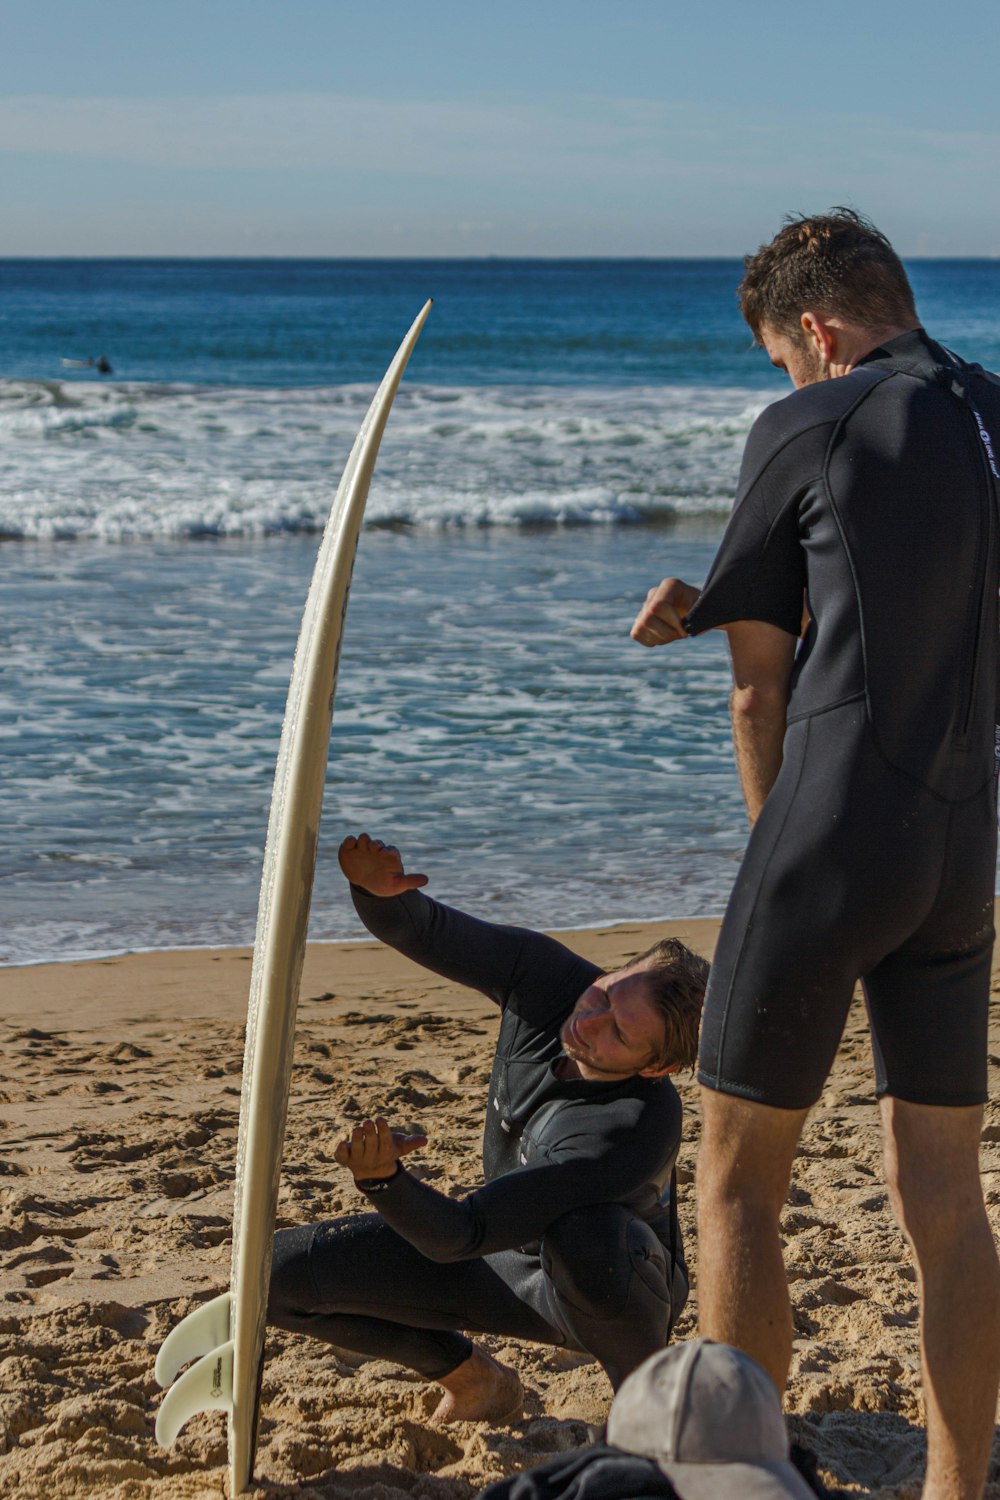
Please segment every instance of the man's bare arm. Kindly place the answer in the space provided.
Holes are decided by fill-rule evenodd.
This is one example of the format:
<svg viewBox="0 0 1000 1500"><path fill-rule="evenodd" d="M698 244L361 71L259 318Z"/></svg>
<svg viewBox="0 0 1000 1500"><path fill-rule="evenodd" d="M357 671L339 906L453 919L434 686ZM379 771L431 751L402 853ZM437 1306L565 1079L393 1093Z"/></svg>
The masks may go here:
<svg viewBox="0 0 1000 1500"><path fill-rule="evenodd" d="M761 621L741 621L724 627L730 644L734 683L730 703L736 761L750 821L753 825L780 770L786 721L789 682L798 639L778 627ZM632 639L650 648L686 638L685 617L700 596L700 590L681 580L669 577L650 590L631 630Z"/></svg>
<svg viewBox="0 0 1000 1500"><path fill-rule="evenodd" d="M756 820L781 768L790 678L798 639L775 626L761 621L741 621L726 627L733 670L733 686L730 702L734 746L738 772L751 826Z"/></svg>

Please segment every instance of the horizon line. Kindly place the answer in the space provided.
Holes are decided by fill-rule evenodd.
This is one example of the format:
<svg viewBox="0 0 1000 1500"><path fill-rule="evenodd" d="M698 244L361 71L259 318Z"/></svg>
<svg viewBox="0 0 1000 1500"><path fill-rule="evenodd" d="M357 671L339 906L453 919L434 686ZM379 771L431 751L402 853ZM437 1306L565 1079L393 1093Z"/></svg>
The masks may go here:
<svg viewBox="0 0 1000 1500"><path fill-rule="evenodd" d="M265 253L253 255L224 252L168 254L154 252L121 254L107 252L93 253L68 252L64 253L0 254L0 264L31 261L48 262L106 261L113 262L181 262L204 261L275 262L293 261L331 263L343 262L404 263L452 262L457 263L507 263L572 262L582 264L615 264L718 261L723 262L743 262L744 253L684 254L577 255L569 254L511 254L487 253L475 255L443 254L400 255L384 254L350 254L330 255L306 253ZM937 255L899 253L902 260L934 263L962 261L1000 262L1000 253L969 253Z"/></svg>

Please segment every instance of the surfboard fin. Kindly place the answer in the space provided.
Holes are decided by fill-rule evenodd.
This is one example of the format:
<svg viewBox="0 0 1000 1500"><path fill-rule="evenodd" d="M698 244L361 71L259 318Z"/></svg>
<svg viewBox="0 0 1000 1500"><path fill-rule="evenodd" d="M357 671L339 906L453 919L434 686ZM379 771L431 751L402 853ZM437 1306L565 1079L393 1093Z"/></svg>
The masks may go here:
<svg viewBox="0 0 1000 1500"><path fill-rule="evenodd" d="M233 1344L231 1338L231 1292L227 1291L192 1311L172 1330L158 1351L154 1374L161 1387L171 1387L161 1404L155 1427L157 1441L163 1446L170 1446L187 1420L198 1411L216 1409L231 1411L233 1383ZM172 1384L178 1371L193 1360L198 1361Z"/></svg>
<svg viewBox="0 0 1000 1500"><path fill-rule="evenodd" d="M181 1429L191 1417L203 1411L222 1410L232 1413L233 1406L233 1343L231 1339L202 1357L174 1382L161 1403L155 1426L155 1437L162 1447L172 1446Z"/></svg>
<svg viewBox="0 0 1000 1500"><path fill-rule="evenodd" d="M155 1366L155 1377L161 1388L169 1386L180 1369L185 1365L226 1343L231 1338L231 1291L227 1291L199 1306L172 1329L158 1351Z"/></svg>

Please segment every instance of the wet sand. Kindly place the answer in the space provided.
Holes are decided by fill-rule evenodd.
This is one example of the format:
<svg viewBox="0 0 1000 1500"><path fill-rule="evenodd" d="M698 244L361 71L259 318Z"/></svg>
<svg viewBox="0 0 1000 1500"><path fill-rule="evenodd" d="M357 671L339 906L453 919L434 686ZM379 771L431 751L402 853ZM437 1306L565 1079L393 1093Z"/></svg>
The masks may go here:
<svg viewBox="0 0 1000 1500"><path fill-rule="evenodd" d="M159 1396L152 1372L156 1348L179 1317L228 1283L230 1222L249 952L229 949L137 955L92 962L3 970L0 1081L0 1495L26 1500L207 1500L224 1495L225 1423L219 1413L196 1417L171 1451L159 1450L151 1435ZM788 1405L793 1433L816 1449L827 1481L864 1493L910 1497L919 1491L923 1446L914 1271L886 1203L865 1013L856 1003L831 1080L803 1138L783 1227L797 1338ZM287 1225L365 1207L331 1155L344 1124L374 1112L427 1131L430 1144L414 1161L437 1188L459 1194L478 1182L480 1129L497 1019L489 1003L425 973L374 943L310 946L303 983L278 1224ZM605 1417L611 1393L599 1368L581 1356L494 1339L483 1342L520 1371L527 1391L526 1419L508 1428L466 1423L438 1432L426 1423L438 1392L390 1363L345 1364L320 1345L278 1333L269 1340L257 1471L260 1495L464 1500L488 1482L578 1444ZM566 935L569 944L610 969L671 931L710 957L718 924L703 921L600 929ZM680 1161L682 1216L696 1287L677 1334L692 1334L698 1303L691 1181L698 1135L697 1087L682 1077L687 1129ZM995 1004L990 1036L993 1096L983 1136L984 1185L995 1230L1000 1230L1000 1013ZM1000 1500L1000 1446L996 1447L988 1495Z"/></svg>

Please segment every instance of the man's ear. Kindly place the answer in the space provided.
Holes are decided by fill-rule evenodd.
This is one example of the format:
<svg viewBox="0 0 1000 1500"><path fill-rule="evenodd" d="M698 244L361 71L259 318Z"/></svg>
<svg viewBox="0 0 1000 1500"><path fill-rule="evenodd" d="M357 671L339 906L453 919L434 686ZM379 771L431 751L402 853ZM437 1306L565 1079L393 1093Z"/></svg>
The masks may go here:
<svg viewBox="0 0 1000 1500"><path fill-rule="evenodd" d="M643 1077L656 1078L674 1074L680 1071L680 1063L675 1063L665 1066L650 1066L639 1070L638 1076Z"/></svg>
<svg viewBox="0 0 1000 1500"><path fill-rule="evenodd" d="M803 337L807 345L815 350L825 367L833 363L836 351L837 331L823 315L809 311L802 313L800 321Z"/></svg>

